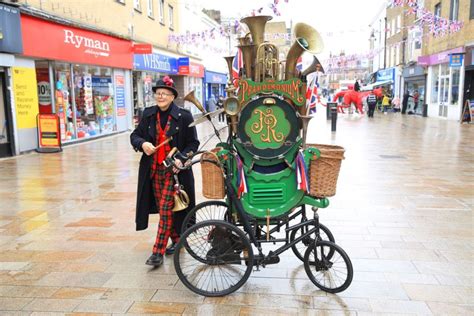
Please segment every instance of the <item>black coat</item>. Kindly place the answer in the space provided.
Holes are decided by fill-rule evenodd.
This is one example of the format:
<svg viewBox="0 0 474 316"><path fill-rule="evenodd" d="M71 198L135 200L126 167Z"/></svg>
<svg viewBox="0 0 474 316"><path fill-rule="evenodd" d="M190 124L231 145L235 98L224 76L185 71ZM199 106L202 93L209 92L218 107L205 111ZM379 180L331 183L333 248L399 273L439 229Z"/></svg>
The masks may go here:
<svg viewBox="0 0 474 316"><path fill-rule="evenodd" d="M140 162L139 168L136 211L136 230L145 230L148 226L149 214L154 214L158 213L152 187L152 182L150 178L151 168L153 160L153 155L149 156L143 153ZM200 143L197 137L196 127L188 127L193 120L192 114L189 111L179 107L172 103L170 113L171 118L167 136L172 136L170 147L177 147L181 154L185 155L191 151L196 153ZM143 116L138 126L132 133L130 137L131 143L135 150L143 152L142 145L146 140L156 146L156 122L158 107L154 106L145 109ZM185 210L173 214L173 221L175 230L180 234L182 222L188 211L192 209L195 205L195 192L193 171L189 170L181 171L178 175L179 182L184 188L190 199L189 207Z"/></svg>

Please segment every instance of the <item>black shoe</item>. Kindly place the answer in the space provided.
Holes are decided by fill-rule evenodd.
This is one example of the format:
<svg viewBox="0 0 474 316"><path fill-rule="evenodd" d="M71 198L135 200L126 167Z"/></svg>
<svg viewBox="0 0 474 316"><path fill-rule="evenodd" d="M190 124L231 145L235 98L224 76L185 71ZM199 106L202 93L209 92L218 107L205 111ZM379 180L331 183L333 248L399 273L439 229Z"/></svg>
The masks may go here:
<svg viewBox="0 0 474 316"><path fill-rule="evenodd" d="M157 267L161 265L162 265L163 261L163 255L159 254L153 254L147 259L146 264L149 265Z"/></svg>
<svg viewBox="0 0 474 316"><path fill-rule="evenodd" d="M170 255L174 254L177 244L178 243L172 243L172 245L166 249L165 253L167 254L165 255Z"/></svg>

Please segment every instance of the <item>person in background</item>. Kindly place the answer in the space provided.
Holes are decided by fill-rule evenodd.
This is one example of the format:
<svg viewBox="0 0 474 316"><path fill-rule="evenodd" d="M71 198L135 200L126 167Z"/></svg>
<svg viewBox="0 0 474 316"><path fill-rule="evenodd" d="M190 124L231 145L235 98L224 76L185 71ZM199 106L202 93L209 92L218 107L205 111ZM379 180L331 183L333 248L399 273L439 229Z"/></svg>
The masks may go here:
<svg viewBox="0 0 474 316"><path fill-rule="evenodd" d="M387 113L388 108L390 105L390 99L388 95L386 94L384 94L382 100L382 109L384 114L386 115Z"/></svg>
<svg viewBox="0 0 474 316"><path fill-rule="evenodd" d="M419 99L419 95L418 90L415 90L414 94L413 95L414 106L413 111L415 114L418 106Z"/></svg>
<svg viewBox="0 0 474 316"><path fill-rule="evenodd" d="M372 90L369 95L367 97L368 112L368 116L369 118L373 118L374 117L374 113L377 102L377 98L373 92Z"/></svg>
<svg viewBox="0 0 474 316"><path fill-rule="evenodd" d="M215 97L213 94L211 94L208 100L208 112L212 112L216 110L217 104Z"/></svg>
<svg viewBox="0 0 474 316"><path fill-rule="evenodd" d="M401 114L406 114L406 113L408 106L408 101L410 97L412 97L409 93L408 89L404 94L403 96L402 103L402 107Z"/></svg>
<svg viewBox="0 0 474 316"><path fill-rule="evenodd" d="M354 91L360 91L360 84L357 78L354 84Z"/></svg>
<svg viewBox="0 0 474 316"><path fill-rule="evenodd" d="M223 108L224 101L224 97L221 95L220 95L217 102L217 108L219 109ZM219 115L218 119L220 123L225 123L225 112L221 112Z"/></svg>
<svg viewBox="0 0 474 316"><path fill-rule="evenodd" d="M158 81L152 88L155 97L156 105L145 109L142 118L130 137L131 144L135 151L143 152L139 167L137 196L136 213L136 230L143 230L147 228L150 214L159 213L160 215L158 230L152 253L146 262L147 265L160 266L163 262L163 254L173 254L181 232L181 227L187 212L195 206L195 199L194 178L192 168L181 171L177 168L169 169L163 163L172 148L176 147L180 154L175 156L174 164L180 168L190 152L197 152L199 144L195 127L188 127L193 121L192 115L188 110L179 107L173 102L178 94L172 79L167 76ZM177 212L173 212L174 202L174 177L176 173L180 183L191 200L187 209ZM169 237L172 241L172 246L166 249Z"/></svg>

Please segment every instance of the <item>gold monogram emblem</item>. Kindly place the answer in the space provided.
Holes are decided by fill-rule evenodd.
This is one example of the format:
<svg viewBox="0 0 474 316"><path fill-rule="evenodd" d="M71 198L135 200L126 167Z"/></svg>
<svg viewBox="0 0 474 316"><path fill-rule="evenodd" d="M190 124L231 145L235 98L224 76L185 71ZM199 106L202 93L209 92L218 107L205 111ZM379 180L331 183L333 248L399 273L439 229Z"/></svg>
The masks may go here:
<svg viewBox="0 0 474 316"><path fill-rule="evenodd" d="M283 141L284 137L283 133L275 131L275 126L277 125L278 121L271 108L268 108L263 111L259 109L254 110L253 115L259 115L258 120L251 125L251 131L256 134L260 133L260 138L262 142L269 143L273 141L279 142Z"/></svg>

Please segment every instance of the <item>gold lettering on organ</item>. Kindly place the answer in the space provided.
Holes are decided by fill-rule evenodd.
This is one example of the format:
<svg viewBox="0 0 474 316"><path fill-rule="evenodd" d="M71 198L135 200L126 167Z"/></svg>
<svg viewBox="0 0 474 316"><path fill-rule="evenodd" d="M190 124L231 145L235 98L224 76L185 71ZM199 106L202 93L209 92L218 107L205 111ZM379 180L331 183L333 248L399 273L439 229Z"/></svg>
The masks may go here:
<svg viewBox="0 0 474 316"><path fill-rule="evenodd" d="M268 143L273 141L280 142L284 139L283 133L279 132L278 134L274 129L278 122L271 108L268 108L264 111L258 109L254 110L253 115L259 115L259 118L257 122L253 123L251 127L251 131L256 134L260 133L260 137L261 141Z"/></svg>

